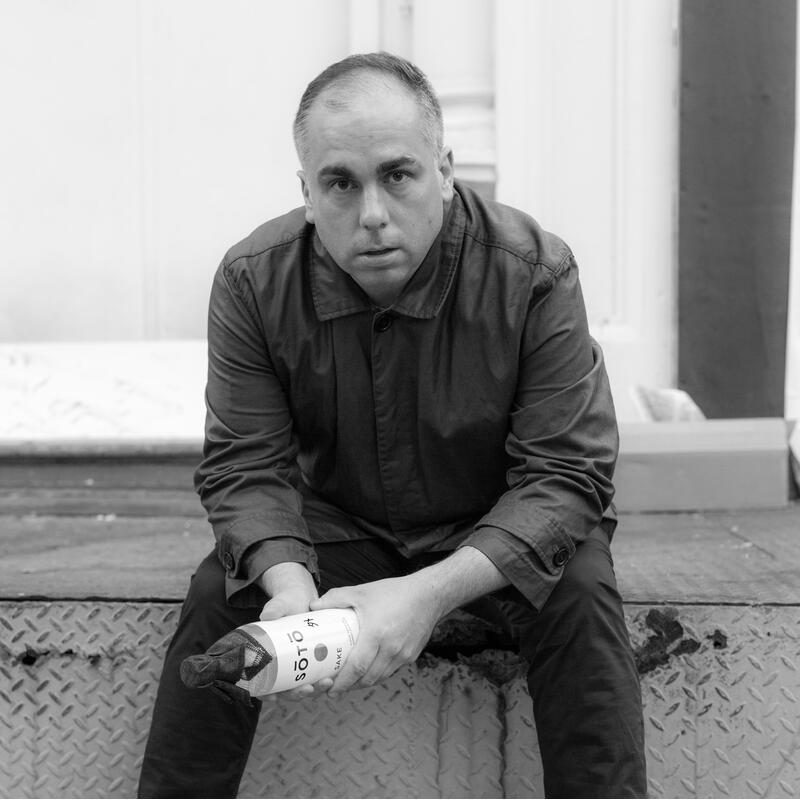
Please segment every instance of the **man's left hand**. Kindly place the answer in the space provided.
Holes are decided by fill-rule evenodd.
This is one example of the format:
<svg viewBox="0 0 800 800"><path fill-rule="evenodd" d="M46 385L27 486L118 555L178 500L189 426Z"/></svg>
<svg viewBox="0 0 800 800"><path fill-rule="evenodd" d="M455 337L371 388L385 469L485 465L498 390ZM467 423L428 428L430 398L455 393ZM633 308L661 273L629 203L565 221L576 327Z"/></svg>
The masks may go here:
<svg viewBox="0 0 800 800"><path fill-rule="evenodd" d="M333 589L311 603L311 610L326 608L352 608L356 610L359 622L359 635L355 645L329 691L332 695L354 688L368 687L389 677L402 666L415 660L429 640L435 626L442 615L433 587L421 572L410 575Z"/></svg>

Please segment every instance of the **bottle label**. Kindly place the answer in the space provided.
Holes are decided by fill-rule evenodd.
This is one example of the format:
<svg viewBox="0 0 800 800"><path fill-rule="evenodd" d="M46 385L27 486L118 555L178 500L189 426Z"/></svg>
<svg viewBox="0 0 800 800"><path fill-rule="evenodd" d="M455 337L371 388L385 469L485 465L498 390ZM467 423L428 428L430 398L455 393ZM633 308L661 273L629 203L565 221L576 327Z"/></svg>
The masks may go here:
<svg viewBox="0 0 800 800"><path fill-rule="evenodd" d="M275 664L269 672L275 675L274 683L268 688L258 674L249 680L240 680L237 684L254 696L285 691L307 683L313 683L327 677L334 677L342 667L358 636L358 622L356 612L351 609L325 609L273 620L254 623L247 626L248 633L259 641L270 653L274 653ZM255 628L259 628L263 634L256 633Z"/></svg>

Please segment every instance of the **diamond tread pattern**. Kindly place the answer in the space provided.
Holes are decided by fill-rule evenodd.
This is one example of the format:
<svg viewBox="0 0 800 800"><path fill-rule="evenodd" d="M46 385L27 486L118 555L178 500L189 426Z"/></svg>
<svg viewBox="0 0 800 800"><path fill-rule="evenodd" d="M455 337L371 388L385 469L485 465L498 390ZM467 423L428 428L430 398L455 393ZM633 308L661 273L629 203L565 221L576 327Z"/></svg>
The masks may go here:
<svg viewBox="0 0 800 800"><path fill-rule="evenodd" d="M498 687L475 665L424 658L379 687L306 703L266 703L240 793L244 797L542 797L542 775L530 702L521 672ZM133 797L165 647L177 621L179 605L162 603L0 602L0 797ZM728 607L684 606L678 610L684 636L700 644L695 653L675 654L642 678L650 795L656 797L796 797L800 791L800 674L800 610L796 607ZM650 606L625 606L634 646L643 646L652 634L645 621Z"/></svg>
<svg viewBox="0 0 800 800"><path fill-rule="evenodd" d="M797 699L800 694L800 609L796 607L703 607L681 608L684 635L702 644L695 653L680 655L642 681L650 797L768 797L800 797L800 704ZM642 610L634 616L631 627L635 645L647 612Z"/></svg>

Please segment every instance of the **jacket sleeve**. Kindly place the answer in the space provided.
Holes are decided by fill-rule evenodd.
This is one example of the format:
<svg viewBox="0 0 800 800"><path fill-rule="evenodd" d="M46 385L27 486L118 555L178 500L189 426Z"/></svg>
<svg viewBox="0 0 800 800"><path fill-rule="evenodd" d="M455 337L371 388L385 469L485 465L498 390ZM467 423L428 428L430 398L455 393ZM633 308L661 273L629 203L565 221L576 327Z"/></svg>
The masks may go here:
<svg viewBox="0 0 800 800"><path fill-rule="evenodd" d="M550 270L543 287L530 298L523 335L517 388L505 447L511 463L507 478L508 488L463 544L475 547L489 557L511 583L539 610L544 604L576 548L601 521L613 498L613 474L618 451L618 432L608 379L599 345L590 336L575 260L570 252L558 268ZM613 533L613 511L605 522Z"/></svg>
<svg viewBox="0 0 800 800"><path fill-rule="evenodd" d="M218 555L226 573L226 593L231 605L256 605L265 601L262 590L252 583L271 565L282 561L302 562L316 577L316 559L302 515L302 496L298 490L300 481L292 432L292 422L285 393L275 373L252 295L241 286L234 271L224 261L216 274L212 287L208 323L208 375L206 393L206 419L203 458L195 474L195 487L206 510L216 538Z"/></svg>

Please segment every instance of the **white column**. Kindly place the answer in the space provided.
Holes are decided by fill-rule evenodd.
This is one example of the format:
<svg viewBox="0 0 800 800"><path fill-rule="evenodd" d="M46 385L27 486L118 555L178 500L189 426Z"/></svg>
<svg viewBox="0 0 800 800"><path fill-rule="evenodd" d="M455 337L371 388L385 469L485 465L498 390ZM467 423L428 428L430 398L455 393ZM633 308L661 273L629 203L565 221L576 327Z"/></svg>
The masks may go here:
<svg viewBox="0 0 800 800"><path fill-rule="evenodd" d="M374 52L380 48L381 5L378 0L349 0L348 16L349 24L349 53L363 53Z"/></svg>
<svg viewBox="0 0 800 800"><path fill-rule="evenodd" d="M454 149L457 177L492 192L495 179L495 158L493 1L488 0L349 0L350 52L388 51L412 60L428 75L442 104L445 129L445 141Z"/></svg>
<svg viewBox="0 0 800 800"><path fill-rule="evenodd" d="M522 208L569 243L578 259L592 332L604 348L618 412L622 419L637 417L630 389L636 383L658 387L673 386L676 378L675 291L678 106L677 0L505 0L496 4L497 197L501 201Z"/></svg>
<svg viewBox="0 0 800 800"><path fill-rule="evenodd" d="M406 58L411 58L413 29L412 17L414 10L413 0L349 0L348 6L350 32L349 53L366 53L384 50Z"/></svg>
<svg viewBox="0 0 800 800"><path fill-rule="evenodd" d="M414 5L413 0L379 0L381 12L380 28L381 38L381 49L388 51L400 56L411 59L413 55L413 21Z"/></svg>
<svg viewBox="0 0 800 800"><path fill-rule="evenodd" d="M495 179L493 3L489 0L416 0L413 11L413 60L428 76L437 92L442 105L445 125L445 140L454 150L457 177L478 184L493 184Z"/></svg>

